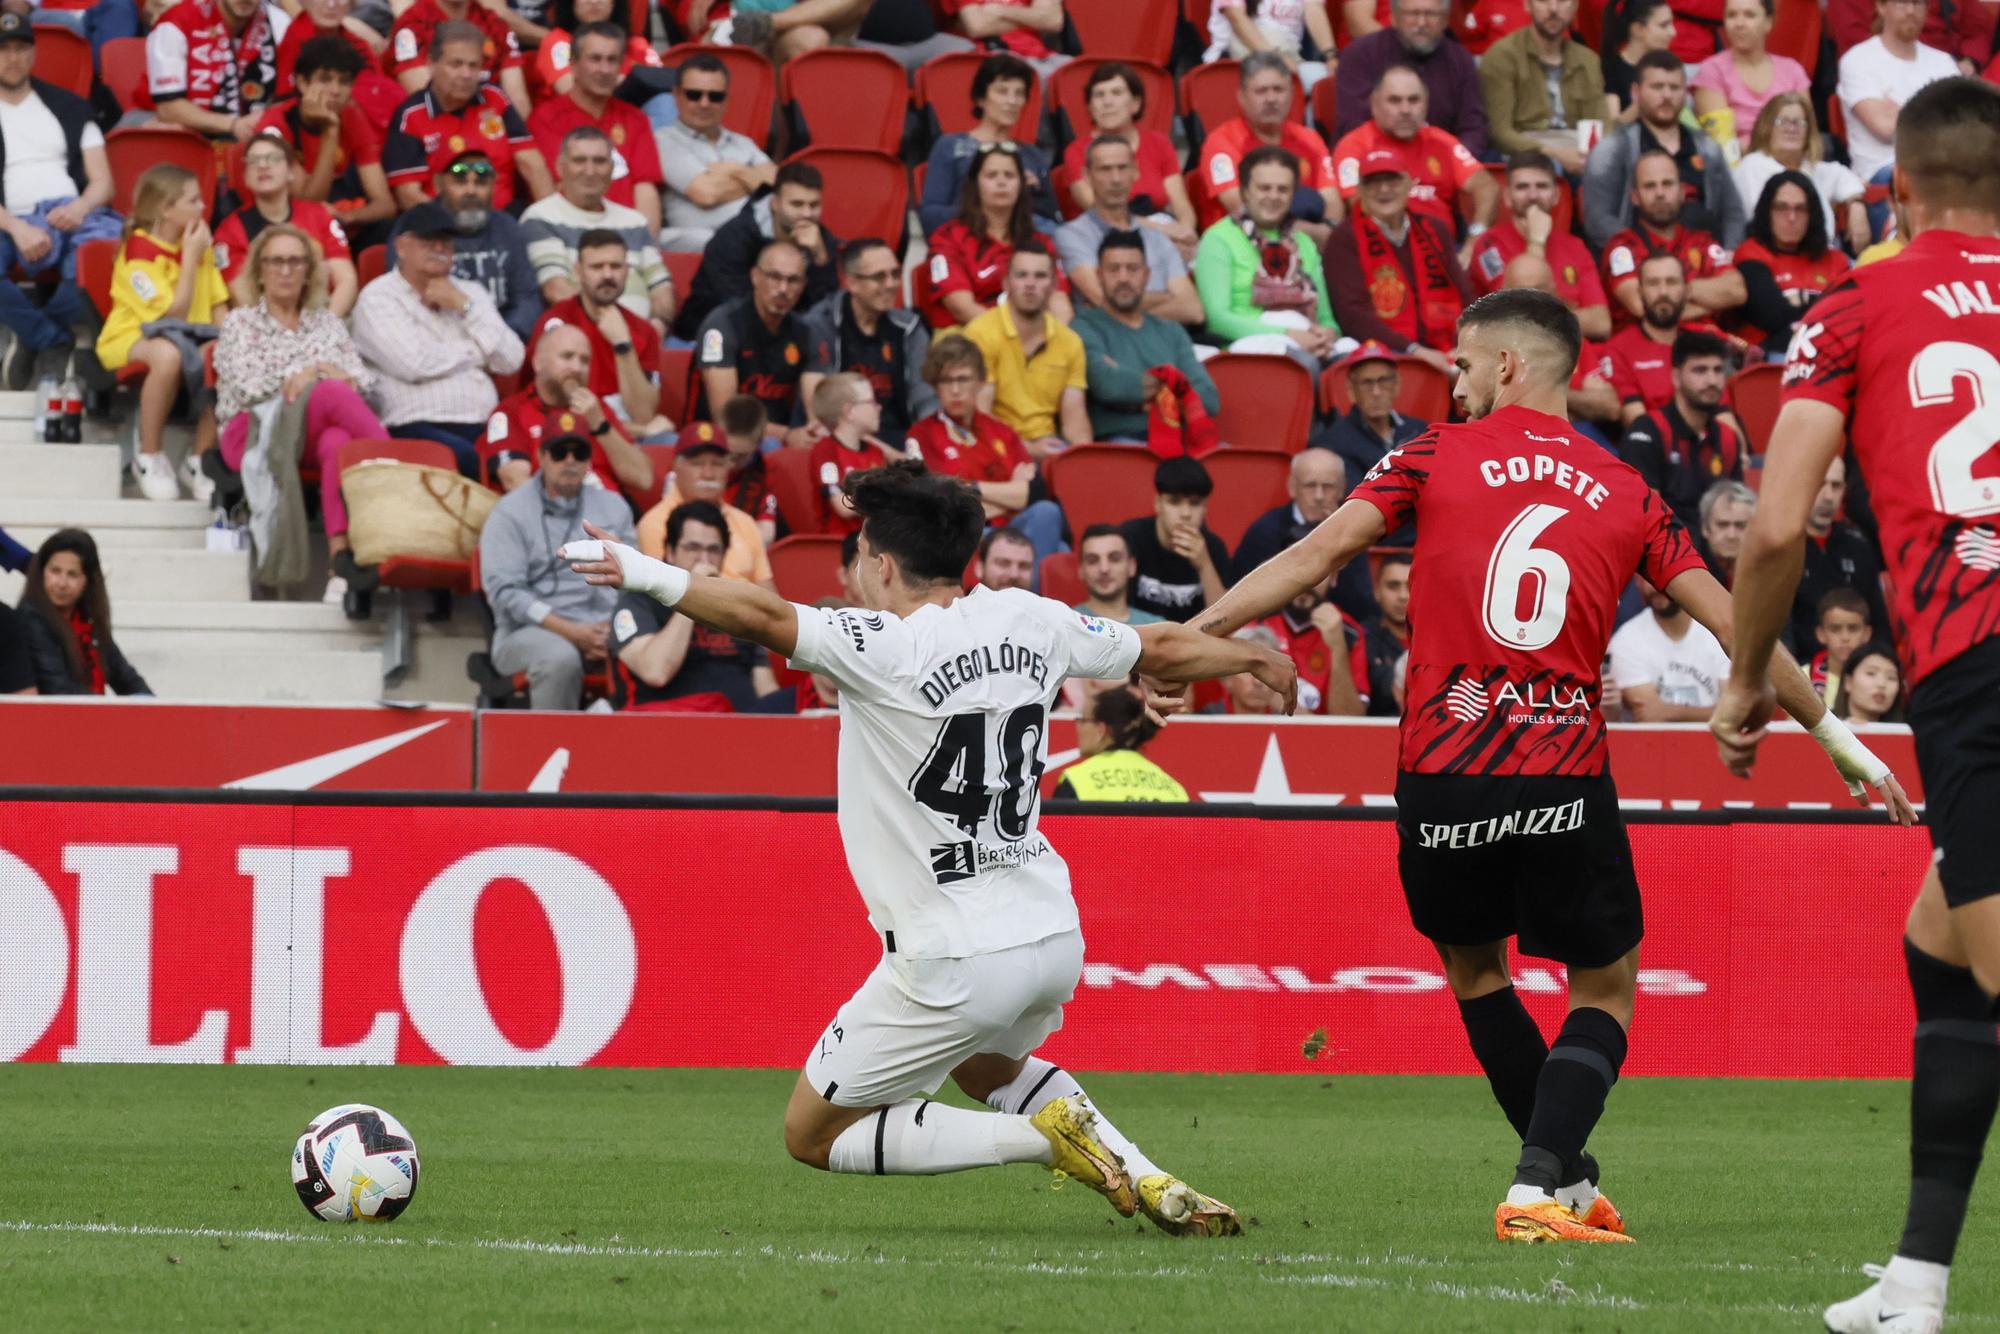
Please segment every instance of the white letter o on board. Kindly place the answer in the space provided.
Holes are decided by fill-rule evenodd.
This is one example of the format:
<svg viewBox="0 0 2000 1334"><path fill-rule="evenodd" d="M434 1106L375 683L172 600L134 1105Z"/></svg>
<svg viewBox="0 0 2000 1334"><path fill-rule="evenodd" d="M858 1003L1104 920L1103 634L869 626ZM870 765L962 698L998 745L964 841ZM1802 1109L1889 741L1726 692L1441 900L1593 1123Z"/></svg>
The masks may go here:
<svg viewBox="0 0 2000 1334"><path fill-rule="evenodd" d="M51 890L33 869L13 854L0 849L0 1061L16 1060L43 1036L59 1011L69 980L69 936L60 906Z"/></svg>
<svg viewBox="0 0 2000 1334"><path fill-rule="evenodd" d="M400 951L400 980L405 1012L416 1031L447 1063L475 1065L579 1065L594 1056L615 1034L630 1008L636 984L636 943L629 917L615 891L596 871L578 859L560 851L530 846L501 846L469 854L440 873L421 893L406 920ZM545 1045L532 1049L517 1047L497 1027L481 987L473 946L474 913L482 893L496 879L517 879L534 894L548 920L559 957L561 1001L557 1029Z"/></svg>

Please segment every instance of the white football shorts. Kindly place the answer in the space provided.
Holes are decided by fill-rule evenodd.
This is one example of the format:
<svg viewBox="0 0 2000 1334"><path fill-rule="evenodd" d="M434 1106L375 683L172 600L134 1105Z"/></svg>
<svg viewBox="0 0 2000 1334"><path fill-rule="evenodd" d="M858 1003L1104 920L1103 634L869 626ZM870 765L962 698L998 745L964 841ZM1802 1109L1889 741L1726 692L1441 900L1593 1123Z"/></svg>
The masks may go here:
<svg viewBox="0 0 2000 1334"><path fill-rule="evenodd" d="M1062 1006L1071 999L1081 976L1085 945L1080 931L1072 930L1042 940L967 958L911 959L887 952L818 1040L803 1068L809 1083L831 1102L844 1107L876 1107L935 1093L959 1064L977 1054L998 1054L1016 1058L1028 1056L1062 1026Z"/></svg>

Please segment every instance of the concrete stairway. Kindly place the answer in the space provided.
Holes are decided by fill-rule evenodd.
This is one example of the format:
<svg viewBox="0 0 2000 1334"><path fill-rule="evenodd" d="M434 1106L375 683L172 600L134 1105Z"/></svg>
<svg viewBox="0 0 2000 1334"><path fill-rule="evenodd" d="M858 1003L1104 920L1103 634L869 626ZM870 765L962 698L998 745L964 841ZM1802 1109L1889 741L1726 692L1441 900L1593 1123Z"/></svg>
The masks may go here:
<svg viewBox="0 0 2000 1334"><path fill-rule="evenodd" d="M248 552L207 550L205 532L214 515L199 502L148 502L126 487L121 445L107 442L46 446L34 438L32 393L0 393L0 527L32 550L58 527L81 527L90 531L101 549L119 644L162 699L311 702L364 701L384 697L380 595L376 624L348 622L337 605L300 601L254 600ZM413 669L391 696L469 703L475 691L463 674L464 655L480 643L468 612L437 628L418 622ZM0 572L0 600L14 605L22 589L22 576Z"/></svg>

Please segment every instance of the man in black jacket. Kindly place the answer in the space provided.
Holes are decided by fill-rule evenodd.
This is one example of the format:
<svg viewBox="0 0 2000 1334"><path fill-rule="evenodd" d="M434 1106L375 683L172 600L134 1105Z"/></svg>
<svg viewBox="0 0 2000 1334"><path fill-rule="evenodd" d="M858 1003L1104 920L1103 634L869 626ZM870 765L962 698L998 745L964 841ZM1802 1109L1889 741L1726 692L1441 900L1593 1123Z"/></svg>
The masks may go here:
<svg viewBox="0 0 2000 1334"><path fill-rule="evenodd" d="M807 260L806 288L798 306L808 310L839 290L838 264L840 240L820 222L824 185L821 173L808 163L789 163L779 169L771 187L757 191L737 214L716 231L704 251L702 261L673 325L675 336L692 340L709 314L728 301L750 295L750 272L764 246L774 240L790 240L800 248Z"/></svg>
<svg viewBox="0 0 2000 1334"><path fill-rule="evenodd" d="M921 375L931 341L928 328L918 313L901 307L902 267L894 249L878 238L862 238L847 244L840 258L845 288L806 310L801 317L808 331L807 369L800 383L800 400L809 404L818 385L827 375L845 372L860 374L869 380L882 411L877 437L893 445L901 444L914 424L938 409L937 394Z"/></svg>
<svg viewBox="0 0 2000 1334"><path fill-rule="evenodd" d="M0 199L0 322L12 333L0 382L8 390L24 390L37 373L60 375L75 342L70 326L83 314L83 300L75 281L78 249L85 240L120 238L123 223L108 207L113 187L103 136L92 120L89 104L75 95L32 77L35 31L26 14L0 13L0 177L5 179L4 199ZM57 279L41 308L25 291L4 277L17 265L32 278L53 273Z"/></svg>

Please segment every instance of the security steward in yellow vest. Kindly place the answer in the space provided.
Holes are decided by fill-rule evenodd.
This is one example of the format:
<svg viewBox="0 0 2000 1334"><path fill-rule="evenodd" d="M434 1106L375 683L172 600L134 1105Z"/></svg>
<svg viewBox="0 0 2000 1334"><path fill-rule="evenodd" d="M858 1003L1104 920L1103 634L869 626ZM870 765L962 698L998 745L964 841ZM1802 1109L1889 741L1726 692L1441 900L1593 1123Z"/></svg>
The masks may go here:
<svg viewBox="0 0 2000 1334"><path fill-rule="evenodd" d="M1085 758L1066 769L1053 795L1077 800L1113 802L1189 802L1187 791L1169 774L1139 751L1158 732L1158 726L1146 717L1143 702L1133 690L1118 687L1092 696L1077 724L1078 745Z"/></svg>

